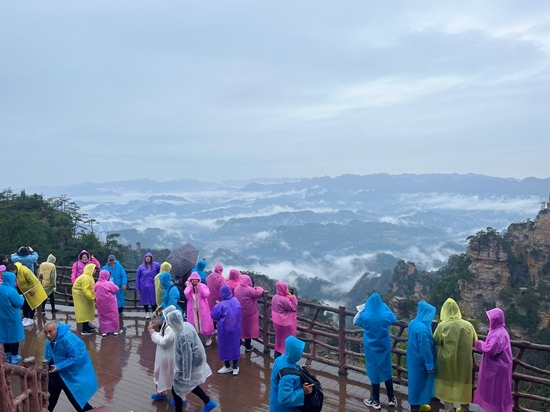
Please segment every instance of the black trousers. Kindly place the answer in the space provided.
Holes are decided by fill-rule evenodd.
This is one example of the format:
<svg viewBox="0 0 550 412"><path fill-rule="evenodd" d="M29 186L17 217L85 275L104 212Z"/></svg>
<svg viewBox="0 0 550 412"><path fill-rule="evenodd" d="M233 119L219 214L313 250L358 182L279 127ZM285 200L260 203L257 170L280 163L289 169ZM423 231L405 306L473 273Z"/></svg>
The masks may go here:
<svg viewBox="0 0 550 412"><path fill-rule="evenodd" d="M44 302L43 301L42 308L42 312L44 312L45 311L46 303L49 297L51 309L54 310L55 310L55 292L52 292Z"/></svg>
<svg viewBox="0 0 550 412"><path fill-rule="evenodd" d="M57 404L61 391L64 391L69 401L73 407L77 412L82 412L91 410L94 408L87 402L82 409L60 376L58 372L49 374L49 383L48 390L50 395L49 400L48 411L53 412Z"/></svg>
<svg viewBox="0 0 550 412"><path fill-rule="evenodd" d="M155 312L157 308L157 305L155 304L153 305L151 305L152 311L153 312ZM149 305L144 305L144 309L147 314L149 311Z"/></svg>
<svg viewBox="0 0 550 412"><path fill-rule="evenodd" d="M246 339L244 339L244 345L246 349L250 349L252 348L251 341L253 339L248 338Z"/></svg>
<svg viewBox="0 0 550 412"><path fill-rule="evenodd" d="M19 349L19 342L15 343L5 343L3 344L4 348L4 351L6 354L10 354L14 356L18 355Z"/></svg>
<svg viewBox="0 0 550 412"><path fill-rule="evenodd" d="M233 363L233 369L237 369L238 367L238 365L239 359L237 359L232 361ZM231 362L229 361L224 361L224 365L226 368L230 368L231 366Z"/></svg>
<svg viewBox="0 0 550 412"><path fill-rule="evenodd" d="M199 397L204 404L206 405L210 400L210 399L202 389L200 386L196 386L192 391L192 393ZM172 393L175 405L175 412L182 412L183 410L183 401L181 397L175 392L173 388L172 389Z"/></svg>
<svg viewBox="0 0 550 412"><path fill-rule="evenodd" d="M394 397L394 393L393 382L391 378L383 383L385 383L385 384L387 395L390 399ZM380 388L380 384L372 384L372 394L371 398L377 401L379 401Z"/></svg>
<svg viewBox="0 0 550 412"><path fill-rule="evenodd" d="M25 300L22 307L23 315L24 318L32 319L34 318L35 310L31 309L26 299Z"/></svg>

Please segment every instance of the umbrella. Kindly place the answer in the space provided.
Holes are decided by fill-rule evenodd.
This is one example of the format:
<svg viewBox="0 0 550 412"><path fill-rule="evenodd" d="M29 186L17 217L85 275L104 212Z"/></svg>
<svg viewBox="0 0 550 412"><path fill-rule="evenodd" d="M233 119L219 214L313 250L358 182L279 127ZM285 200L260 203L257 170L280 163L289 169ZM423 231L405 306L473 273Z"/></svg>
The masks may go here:
<svg viewBox="0 0 550 412"><path fill-rule="evenodd" d="M199 251L193 246L189 242L172 250L172 251L165 260L173 266L171 272L176 279L182 278L192 270L196 265L197 260Z"/></svg>

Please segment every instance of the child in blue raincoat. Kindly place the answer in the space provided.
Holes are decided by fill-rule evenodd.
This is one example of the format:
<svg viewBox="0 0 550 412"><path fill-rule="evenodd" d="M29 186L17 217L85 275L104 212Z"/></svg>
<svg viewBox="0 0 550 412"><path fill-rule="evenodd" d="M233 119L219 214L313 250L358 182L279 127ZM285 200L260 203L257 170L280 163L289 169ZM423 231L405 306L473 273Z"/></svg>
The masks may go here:
<svg viewBox="0 0 550 412"><path fill-rule="evenodd" d="M355 324L364 328L363 341L367 373L372 385L372 393L371 398L364 400L364 404L375 409L381 409L379 397L380 387L380 383L385 382L388 399L388 405L393 406L397 404L394 392L392 378L393 374L392 369L392 364L391 341L389 328L397 319L395 315L383 301L376 291L367 300L365 304L365 309L359 314L355 320Z"/></svg>

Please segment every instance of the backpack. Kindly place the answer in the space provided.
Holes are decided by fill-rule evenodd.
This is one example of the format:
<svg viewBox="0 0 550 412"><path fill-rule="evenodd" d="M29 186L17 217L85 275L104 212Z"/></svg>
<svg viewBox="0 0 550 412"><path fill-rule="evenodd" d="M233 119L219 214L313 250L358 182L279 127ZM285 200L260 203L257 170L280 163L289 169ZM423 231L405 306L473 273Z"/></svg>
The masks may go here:
<svg viewBox="0 0 550 412"><path fill-rule="evenodd" d="M322 409L324 397L322 386L318 379L307 370L300 367L300 369L288 368L283 368L280 370L278 375L280 380L283 376L291 374L299 376L302 385L305 383L314 384L312 394L304 396L304 405L299 408L301 412L320 412Z"/></svg>
<svg viewBox="0 0 550 412"><path fill-rule="evenodd" d="M179 293L178 306L182 309L183 313L185 313L187 309L187 299L184 293L184 290L178 285L174 284L169 287L169 291L173 288L171 287L176 287Z"/></svg>

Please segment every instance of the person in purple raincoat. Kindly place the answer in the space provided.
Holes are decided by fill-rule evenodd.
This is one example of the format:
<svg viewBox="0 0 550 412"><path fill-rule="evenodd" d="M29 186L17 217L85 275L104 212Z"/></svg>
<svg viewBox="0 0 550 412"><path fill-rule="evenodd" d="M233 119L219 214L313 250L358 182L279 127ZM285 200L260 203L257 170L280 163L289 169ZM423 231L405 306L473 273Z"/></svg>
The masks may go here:
<svg viewBox="0 0 550 412"><path fill-rule="evenodd" d="M118 286L109 280L111 274L106 270L101 270L99 276L98 282L95 283L94 288L94 292L96 300L96 304L98 313L99 327L103 337L105 337L109 334L114 334L115 336L121 333L116 294L119 290Z"/></svg>
<svg viewBox="0 0 550 412"><path fill-rule="evenodd" d="M505 327L505 320L503 311L497 307L486 312L490 322L490 329L486 341L478 340L473 347L483 353L478 376L477 387L473 401L473 403L478 404L486 412L511 412L513 409L513 402L511 388L512 383L513 361L509 335Z"/></svg>
<svg viewBox="0 0 550 412"><path fill-rule="evenodd" d="M144 261L138 268L136 274L136 289L140 295L140 302L144 307L147 319L151 317L149 310L150 305L152 308L152 312L154 313L157 307L156 303L154 279L156 275L160 272L160 263L154 261L153 256L149 251L144 257Z"/></svg>
<svg viewBox="0 0 550 412"><path fill-rule="evenodd" d="M236 287L234 295L241 305L242 321L242 329L241 338L244 339L245 345L245 352L251 352L253 348L250 341L259 337L259 323L258 304L257 300L262 297L264 291L263 288L259 287L254 288L251 279L248 275L241 275L241 284Z"/></svg>
<svg viewBox="0 0 550 412"><path fill-rule="evenodd" d="M201 283L200 275L194 271L188 279L188 282L184 292L187 299L187 321L193 325L198 333L204 335L206 338L205 346L210 346L212 342L211 336L214 331L214 327L212 319L210 316L210 310L207 298L209 297L210 292L207 286Z"/></svg>
<svg viewBox="0 0 550 412"><path fill-rule="evenodd" d="M216 263L214 270L206 279L206 283L210 291L210 295L208 297L208 302L211 311L213 309L216 303L222 300L219 292L220 288L227 282L223 276L223 268L220 263Z"/></svg>
<svg viewBox="0 0 550 412"><path fill-rule="evenodd" d="M297 328L297 314L298 302L296 296L290 294L288 283L282 282L276 282L276 290L277 294L272 298L272 316L275 333L275 358L284 353L285 347L285 340L289 335L296 336Z"/></svg>
<svg viewBox="0 0 550 412"><path fill-rule="evenodd" d="M241 321L241 305L238 300L234 297L229 286L225 285L220 288L221 301L215 306L211 313L211 318L217 321L218 331L218 353L220 360L224 361L224 366L217 373L231 373L236 376L239 372L238 361L240 357ZM233 365L231 368L231 361Z"/></svg>

